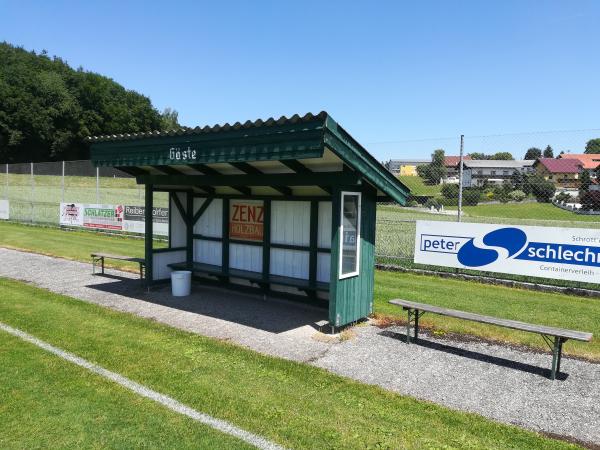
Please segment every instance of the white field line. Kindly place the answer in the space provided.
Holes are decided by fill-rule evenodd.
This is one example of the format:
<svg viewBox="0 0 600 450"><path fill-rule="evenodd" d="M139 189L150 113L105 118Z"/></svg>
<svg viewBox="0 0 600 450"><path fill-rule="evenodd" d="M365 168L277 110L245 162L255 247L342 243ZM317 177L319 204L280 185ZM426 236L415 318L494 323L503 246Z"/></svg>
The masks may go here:
<svg viewBox="0 0 600 450"><path fill-rule="evenodd" d="M284 450L284 448L259 436L239 428L223 420L217 419L193 409L166 395L162 394L129 379L117 373L113 372L45 342L27 333L0 322L0 328L8 333L32 344L103 377L124 387L143 397L150 399L177 413L184 415L224 433L235 437L260 449L269 450Z"/></svg>

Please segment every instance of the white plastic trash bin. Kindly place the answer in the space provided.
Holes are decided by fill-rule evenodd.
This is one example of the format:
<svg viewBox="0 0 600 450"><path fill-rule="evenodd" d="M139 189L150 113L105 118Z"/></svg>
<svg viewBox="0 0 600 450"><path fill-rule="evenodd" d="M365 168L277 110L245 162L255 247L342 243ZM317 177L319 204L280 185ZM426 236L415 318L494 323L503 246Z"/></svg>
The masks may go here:
<svg viewBox="0 0 600 450"><path fill-rule="evenodd" d="M190 295L191 289L191 279L192 271L174 271L171 273L172 295L175 296L186 296Z"/></svg>

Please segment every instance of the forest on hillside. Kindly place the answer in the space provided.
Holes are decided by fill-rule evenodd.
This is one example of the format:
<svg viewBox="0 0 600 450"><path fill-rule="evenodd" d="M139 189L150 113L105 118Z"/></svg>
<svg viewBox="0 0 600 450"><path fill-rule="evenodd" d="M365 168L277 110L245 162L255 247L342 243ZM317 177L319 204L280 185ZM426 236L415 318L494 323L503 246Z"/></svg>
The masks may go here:
<svg viewBox="0 0 600 450"><path fill-rule="evenodd" d="M5 42L0 42L0 163L28 162L88 159L88 149L84 141L86 136L170 129L178 126L176 111L168 109L162 114L153 106L149 98L134 91L125 88L108 77L79 68L74 69L58 56L50 57L44 52L28 51Z"/></svg>

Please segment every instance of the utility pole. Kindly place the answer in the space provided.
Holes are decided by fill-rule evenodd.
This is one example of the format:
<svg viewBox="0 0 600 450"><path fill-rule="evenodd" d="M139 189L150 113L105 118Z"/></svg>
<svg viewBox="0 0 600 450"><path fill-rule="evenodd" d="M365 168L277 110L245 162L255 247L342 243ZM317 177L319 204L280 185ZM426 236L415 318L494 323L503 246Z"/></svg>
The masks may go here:
<svg viewBox="0 0 600 450"><path fill-rule="evenodd" d="M463 189L463 159L464 139L464 135L461 134L460 139L460 143L459 166L459 183L458 202L457 221L461 223L462 217L462 211Z"/></svg>

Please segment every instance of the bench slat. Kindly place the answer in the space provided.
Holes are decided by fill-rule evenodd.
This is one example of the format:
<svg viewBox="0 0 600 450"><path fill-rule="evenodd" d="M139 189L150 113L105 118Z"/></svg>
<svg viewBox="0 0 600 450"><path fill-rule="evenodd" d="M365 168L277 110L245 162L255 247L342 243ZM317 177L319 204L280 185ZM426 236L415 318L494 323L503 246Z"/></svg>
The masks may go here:
<svg viewBox="0 0 600 450"><path fill-rule="evenodd" d="M455 318L490 324L524 331L537 333L582 341L591 341L593 336L592 333L533 324L512 320L483 315L457 310L449 309L432 305L399 299L389 300L389 303L406 308L429 312Z"/></svg>
<svg viewBox="0 0 600 450"><path fill-rule="evenodd" d="M145 263L145 259L136 257L132 257L123 255L119 255L104 253L91 253L91 257L96 258L98 258L103 257L101 258L120 260L141 263Z"/></svg>
<svg viewBox="0 0 600 450"><path fill-rule="evenodd" d="M195 262L192 264L191 271L198 272L216 276L226 276L244 279L256 282L263 282L272 284L276 284L310 290L315 288L310 286L309 280L275 275L269 275L267 280L263 280L263 273L231 268L227 274L222 270L221 266ZM185 262L167 264L171 269L178 270L190 270L190 266ZM315 287L319 290L329 290L329 283L321 282L317 282Z"/></svg>

